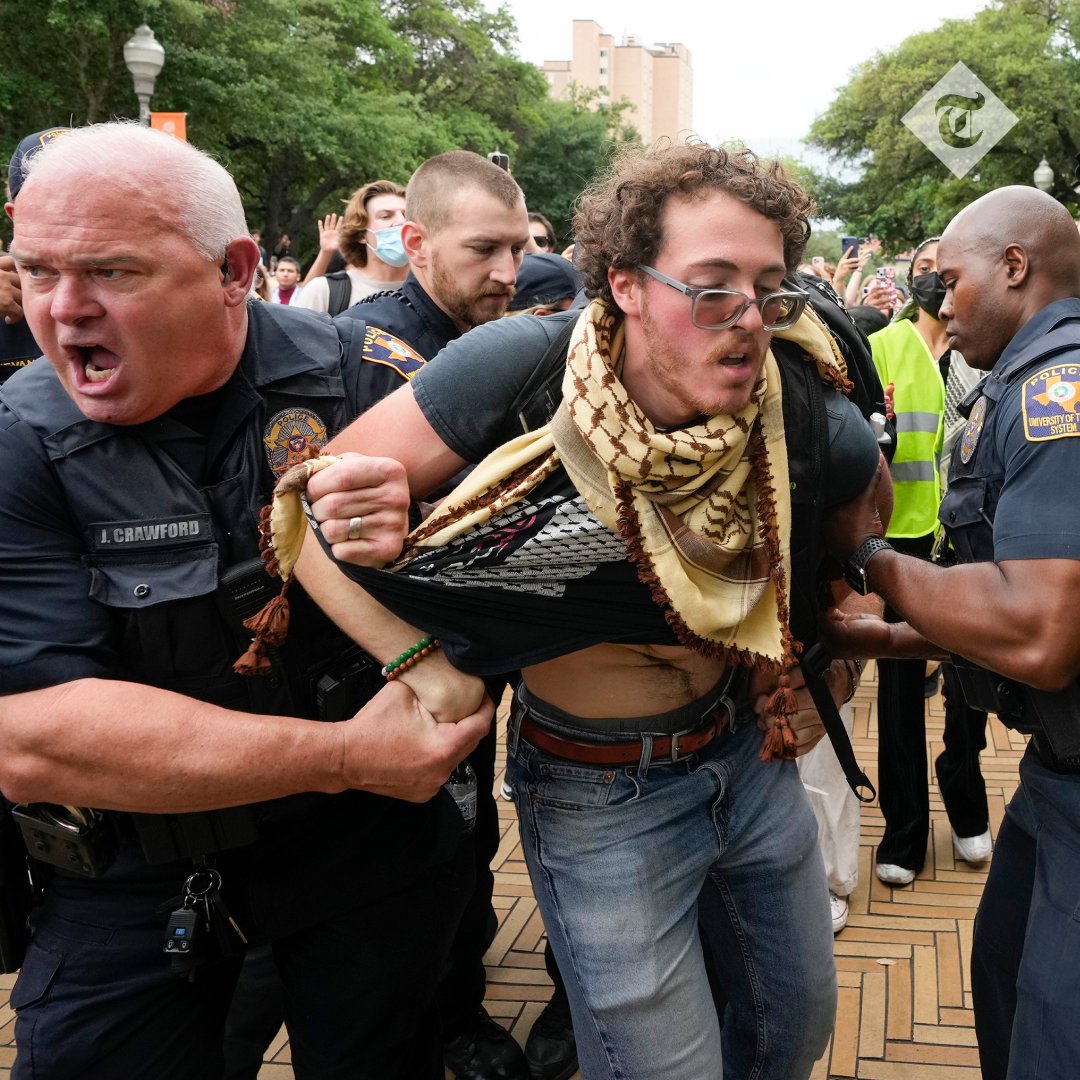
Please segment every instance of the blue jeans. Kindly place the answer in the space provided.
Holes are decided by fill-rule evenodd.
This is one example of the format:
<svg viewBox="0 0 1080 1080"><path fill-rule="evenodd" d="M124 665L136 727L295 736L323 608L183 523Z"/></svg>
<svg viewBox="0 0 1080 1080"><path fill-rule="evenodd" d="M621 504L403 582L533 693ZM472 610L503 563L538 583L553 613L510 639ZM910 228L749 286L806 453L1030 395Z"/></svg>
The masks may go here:
<svg viewBox="0 0 1080 1080"><path fill-rule="evenodd" d="M1080 1074L1080 775L1066 775L1047 769L1030 746L1020 764L1020 786L1008 806L998 837L987 882L975 921L972 957L972 983L976 1030L983 1073L987 1080L1071 1080Z"/></svg>
<svg viewBox="0 0 1080 1080"><path fill-rule="evenodd" d="M541 912L570 999L582 1076L588 1080L720 1080L797 1080L808 1075L825 1048L835 1020L836 987L827 886L816 839L816 825L793 762L763 764L758 757L762 734L745 719L695 755L678 762L651 757L651 737L644 735L640 763L627 767L582 765L539 751L519 735L520 713L516 709L508 730L508 771L517 803L523 849ZM531 698L530 719L562 734L593 741L626 741L626 734L605 737ZM711 989L705 952L712 964L716 993Z"/></svg>

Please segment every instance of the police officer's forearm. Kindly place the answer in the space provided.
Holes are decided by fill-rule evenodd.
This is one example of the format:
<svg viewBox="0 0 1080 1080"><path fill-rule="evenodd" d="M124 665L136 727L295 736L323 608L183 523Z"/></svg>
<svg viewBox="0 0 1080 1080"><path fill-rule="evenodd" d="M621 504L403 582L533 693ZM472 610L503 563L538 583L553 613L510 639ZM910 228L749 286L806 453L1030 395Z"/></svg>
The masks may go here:
<svg viewBox="0 0 1080 1080"><path fill-rule="evenodd" d="M489 698L455 724L437 723L405 685L389 684L351 719L337 724L228 710L163 690L120 681L85 679L54 687L0 698L0 790L14 802L47 802L143 813L183 813L228 807L310 791L334 793L351 788L421 803L434 796L455 766L473 750L490 725L494 710Z"/></svg>
<svg viewBox="0 0 1080 1080"><path fill-rule="evenodd" d="M868 582L917 632L949 653L955 653L1010 678L1042 689L1055 690L1065 687L1080 674L1080 621L1074 600L1080 587L1080 560L1022 560L943 567L893 551L881 551L868 564Z"/></svg>
<svg viewBox="0 0 1080 1080"><path fill-rule="evenodd" d="M364 413L328 443L327 452L337 454L351 451L395 460L403 465L408 478L408 487L414 498L425 498L459 472L468 463L446 445L427 419L417 403L410 386L405 385ZM308 485L309 496L324 495L339 475L347 474L347 467L334 467L316 475ZM324 520L317 507L313 506L319 519Z"/></svg>
<svg viewBox="0 0 1080 1080"><path fill-rule="evenodd" d="M271 715L255 715L222 708L161 689L117 680L85 679L0 698L0 787L11 800L51 802L120 810L176 813L224 807L306 791L339 791L348 786L342 768L342 736L335 725Z"/></svg>

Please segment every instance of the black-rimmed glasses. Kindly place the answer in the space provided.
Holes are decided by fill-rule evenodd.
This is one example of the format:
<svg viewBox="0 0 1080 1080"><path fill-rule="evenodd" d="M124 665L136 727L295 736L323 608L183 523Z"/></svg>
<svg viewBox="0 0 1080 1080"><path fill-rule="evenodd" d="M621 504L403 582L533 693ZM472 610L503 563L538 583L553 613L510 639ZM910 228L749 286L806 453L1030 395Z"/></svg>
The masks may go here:
<svg viewBox="0 0 1080 1080"><path fill-rule="evenodd" d="M667 276L649 266L641 264L638 268L658 281L671 287L691 298L691 321L698 329L721 330L734 325L752 305L759 309L764 329L770 331L788 328L799 320L808 298L802 291L778 291L759 298L750 298L740 291L716 288L710 289L692 287Z"/></svg>
<svg viewBox="0 0 1080 1080"><path fill-rule="evenodd" d="M544 233L539 235L534 235L532 238L538 247L543 248L554 248L554 241Z"/></svg>

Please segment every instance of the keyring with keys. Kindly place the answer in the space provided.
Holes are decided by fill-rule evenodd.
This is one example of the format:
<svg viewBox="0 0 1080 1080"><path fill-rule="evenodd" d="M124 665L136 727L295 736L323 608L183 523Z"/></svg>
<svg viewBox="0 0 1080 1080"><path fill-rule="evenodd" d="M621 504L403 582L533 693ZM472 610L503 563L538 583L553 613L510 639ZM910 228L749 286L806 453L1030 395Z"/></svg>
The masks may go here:
<svg viewBox="0 0 1080 1080"><path fill-rule="evenodd" d="M222 878L219 871L210 866L198 866L186 879L182 892L182 906L171 913L165 937L164 951L177 957L190 957L194 955L204 932L212 932L223 957L233 954L237 948L233 935L243 944L247 945L247 938L231 914L221 894Z"/></svg>

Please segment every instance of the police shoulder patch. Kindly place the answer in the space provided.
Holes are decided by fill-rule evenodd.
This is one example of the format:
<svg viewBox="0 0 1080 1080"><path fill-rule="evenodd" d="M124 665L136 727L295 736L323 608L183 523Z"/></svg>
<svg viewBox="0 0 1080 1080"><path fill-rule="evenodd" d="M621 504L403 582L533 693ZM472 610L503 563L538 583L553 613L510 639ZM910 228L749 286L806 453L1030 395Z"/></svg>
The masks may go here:
<svg viewBox="0 0 1080 1080"><path fill-rule="evenodd" d="M1025 436L1028 441L1046 441L1080 435L1080 364L1059 364L1045 369L1024 381L1022 404Z"/></svg>
<svg viewBox="0 0 1080 1080"><path fill-rule="evenodd" d="M281 475L292 466L319 454L328 442L326 424L313 411L302 408L291 408L280 411L269 420L264 431L263 441L268 461L275 474Z"/></svg>
<svg viewBox="0 0 1080 1080"><path fill-rule="evenodd" d="M367 326L361 360L385 365L393 368L405 379L410 379L425 366L426 360L404 341L389 332L374 326Z"/></svg>

